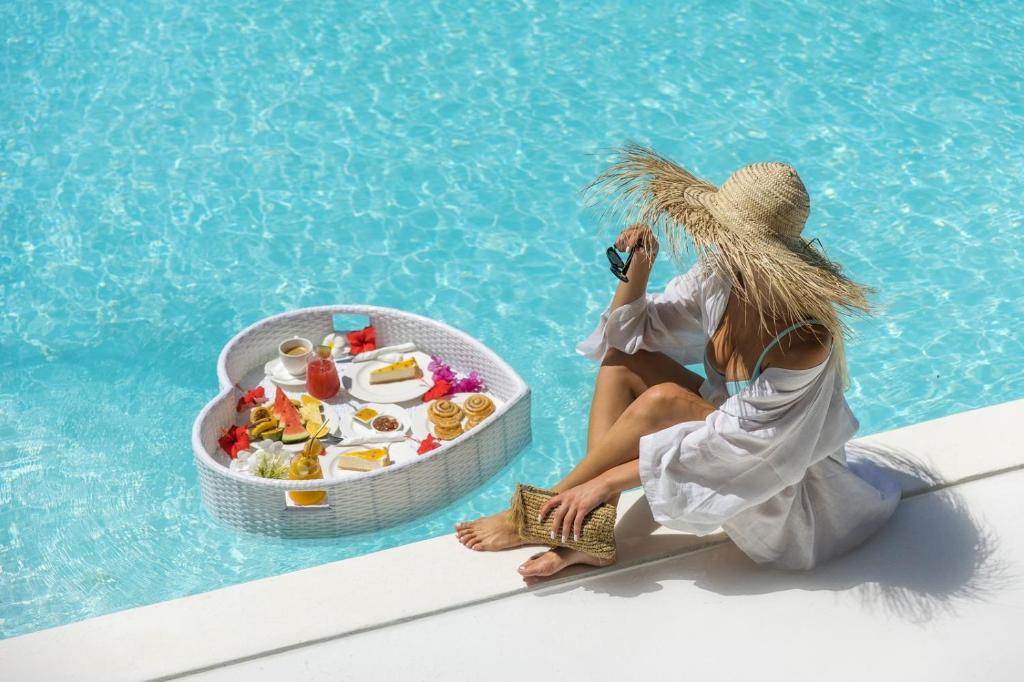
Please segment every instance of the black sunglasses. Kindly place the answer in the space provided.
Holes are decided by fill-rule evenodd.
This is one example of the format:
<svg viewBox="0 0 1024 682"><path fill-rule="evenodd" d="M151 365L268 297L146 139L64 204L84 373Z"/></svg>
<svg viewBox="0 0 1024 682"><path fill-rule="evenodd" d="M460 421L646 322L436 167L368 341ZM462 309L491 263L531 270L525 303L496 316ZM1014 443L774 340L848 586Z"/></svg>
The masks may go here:
<svg viewBox="0 0 1024 682"><path fill-rule="evenodd" d="M819 251L825 254L824 248L819 238L815 238L810 240L804 240L804 245L805 251L812 251L812 247L816 242Z"/></svg>
<svg viewBox="0 0 1024 682"><path fill-rule="evenodd" d="M610 270L617 278L624 282L628 282L627 272L633 257L634 251L631 249L628 253L627 259L624 262L615 247L607 247L606 254L610 264Z"/></svg>

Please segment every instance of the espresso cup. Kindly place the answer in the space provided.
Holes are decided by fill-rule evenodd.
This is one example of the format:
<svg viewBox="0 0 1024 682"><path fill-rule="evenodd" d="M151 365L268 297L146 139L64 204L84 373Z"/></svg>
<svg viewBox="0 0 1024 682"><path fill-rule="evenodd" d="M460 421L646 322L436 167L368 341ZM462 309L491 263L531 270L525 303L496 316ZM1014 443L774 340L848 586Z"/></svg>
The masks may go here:
<svg viewBox="0 0 1024 682"><path fill-rule="evenodd" d="M293 375L298 376L305 374L308 361L312 352L313 346L310 340L299 337L294 337L279 343L279 357L282 365L286 371Z"/></svg>

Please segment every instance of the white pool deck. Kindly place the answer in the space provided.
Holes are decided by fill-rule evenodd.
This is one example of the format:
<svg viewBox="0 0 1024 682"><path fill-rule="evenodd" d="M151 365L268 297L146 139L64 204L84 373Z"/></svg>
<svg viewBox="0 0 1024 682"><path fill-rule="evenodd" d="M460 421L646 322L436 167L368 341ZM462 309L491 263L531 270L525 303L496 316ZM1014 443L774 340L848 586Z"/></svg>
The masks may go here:
<svg viewBox="0 0 1024 682"><path fill-rule="evenodd" d="M807 573L788 573L757 568L722 535L699 538L657 527L638 489L622 495L617 532L620 561L606 570L575 567L540 585L527 588L514 570L536 547L489 553L468 551L451 535L194 596L133 609L0 641L0 678L14 680L136 680L187 677L198 680L399 680L648 679L713 675L733 679L840 680L1024 680L1024 441L1017 435L1024 422L1024 399L860 438L853 445L904 472L905 498L891 523L860 549Z"/></svg>

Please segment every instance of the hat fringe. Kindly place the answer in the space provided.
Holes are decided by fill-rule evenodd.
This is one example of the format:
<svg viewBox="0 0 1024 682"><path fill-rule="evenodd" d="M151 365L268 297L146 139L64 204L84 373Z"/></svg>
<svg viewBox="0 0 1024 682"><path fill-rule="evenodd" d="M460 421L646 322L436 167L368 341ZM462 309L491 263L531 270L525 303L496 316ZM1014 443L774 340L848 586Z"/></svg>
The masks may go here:
<svg viewBox="0 0 1024 682"><path fill-rule="evenodd" d="M716 190L715 186L694 175L653 150L634 143L627 143L620 151L617 159L583 190L587 204L591 206L601 203L606 207L601 218L606 221L638 222L646 224L665 238L673 253L677 255L687 247L686 242L673 227L674 222L684 224L690 229L700 232L714 232L715 220L701 202L701 196Z"/></svg>
<svg viewBox="0 0 1024 682"><path fill-rule="evenodd" d="M647 224L664 239L672 255L677 258L692 245L706 271L737 284L736 273L746 275L742 286L733 288L739 298L758 312L760 325L770 333L778 320L815 318L823 321L832 335L844 389L848 384L843 338L851 331L843 316L862 316L875 311L867 297L876 291L847 278L838 264L800 237L789 239L776 235L753 237L720 223L705 206L705 201L717 188L650 149L631 143L623 147L618 158L584 190L589 205L605 200L604 220L616 219Z"/></svg>

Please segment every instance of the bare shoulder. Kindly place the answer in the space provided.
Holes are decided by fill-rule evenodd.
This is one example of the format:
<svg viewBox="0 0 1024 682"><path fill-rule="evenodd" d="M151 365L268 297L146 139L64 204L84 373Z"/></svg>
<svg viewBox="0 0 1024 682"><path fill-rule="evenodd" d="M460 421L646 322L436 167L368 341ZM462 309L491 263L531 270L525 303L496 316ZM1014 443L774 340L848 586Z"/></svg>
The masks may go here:
<svg viewBox="0 0 1024 682"><path fill-rule="evenodd" d="M828 358L832 344L832 335L824 326L815 324L799 328L789 333L777 344L770 351L764 362L764 367L778 367L788 369L807 369L821 364Z"/></svg>

